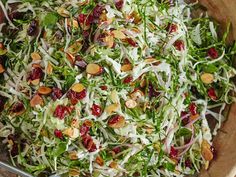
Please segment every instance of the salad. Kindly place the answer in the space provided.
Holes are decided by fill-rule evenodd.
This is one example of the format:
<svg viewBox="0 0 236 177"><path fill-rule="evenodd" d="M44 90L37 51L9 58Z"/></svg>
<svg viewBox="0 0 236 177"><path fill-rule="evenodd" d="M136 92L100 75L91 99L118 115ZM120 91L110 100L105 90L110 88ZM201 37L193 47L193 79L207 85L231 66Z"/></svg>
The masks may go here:
<svg viewBox="0 0 236 177"><path fill-rule="evenodd" d="M192 18L191 13L198 5L194 4L187 4L181 1L147 0L36 0L1 0L0 6L6 19L0 26L0 136L9 150L9 156L14 166L18 165L35 176L41 175L48 176L52 174L71 176L93 176L97 177L114 176L182 176L198 173L202 167L207 169L216 152L212 144L212 136L216 134L226 116L222 113L227 104L231 104L235 99L232 94L236 91L235 85L231 79L236 74L236 70L232 66L233 57L236 51L236 45L226 46L226 40L229 29L222 38L217 36L218 25L214 22L204 13L198 18ZM208 115L217 122L214 128L210 130L207 119Z"/></svg>

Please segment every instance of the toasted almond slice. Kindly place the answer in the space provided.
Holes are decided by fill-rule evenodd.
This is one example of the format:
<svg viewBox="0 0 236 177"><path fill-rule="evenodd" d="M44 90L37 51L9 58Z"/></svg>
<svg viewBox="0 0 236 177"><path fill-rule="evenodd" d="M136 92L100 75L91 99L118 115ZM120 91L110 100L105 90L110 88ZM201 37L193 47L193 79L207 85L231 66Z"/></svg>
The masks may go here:
<svg viewBox="0 0 236 177"><path fill-rule="evenodd" d="M135 28L132 28L131 30L136 33L140 33L141 31L137 28L133 27Z"/></svg>
<svg viewBox="0 0 236 177"><path fill-rule="evenodd" d="M73 139L77 138L78 136L79 138L79 130L76 128L68 128L64 130L63 133L64 134L68 136Z"/></svg>
<svg viewBox="0 0 236 177"><path fill-rule="evenodd" d="M71 89L72 90L78 93L82 92L85 88L83 84L77 83L73 85Z"/></svg>
<svg viewBox="0 0 236 177"><path fill-rule="evenodd" d="M101 156L97 156L95 162L96 160L96 162L99 166L103 166L104 165L104 161Z"/></svg>
<svg viewBox="0 0 236 177"><path fill-rule="evenodd" d="M38 85L39 85L40 81L40 79L37 79L30 81L31 84L35 86Z"/></svg>
<svg viewBox="0 0 236 177"><path fill-rule="evenodd" d="M209 84L213 83L214 79L214 75L209 73L205 73L201 75L201 79L203 83L208 84Z"/></svg>
<svg viewBox="0 0 236 177"><path fill-rule="evenodd" d="M78 119L74 118L74 120L73 118L70 125L73 127L78 128L79 128L79 123Z"/></svg>
<svg viewBox="0 0 236 177"><path fill-rule="evenodd" d="M124 127L126 122L125 123L125 118L123 116L119 115L113 115L110 119L109 117L108 123L109 127L116 129Z"/></svg>
<svg viewBox="0 0 236 177"><path fill-rule="evenodd" d="M114 44L114 37L112 36L106 36L104 39L104 41L108 47L108 48L112 48Z"/></svg>
<svg viewBox="0 0 236 177"><path fill-rule="evenodd" d="M42 86L40 86L38 90L38 93L43 95L47 95L51 93L52 91L52 89L48 87Z"/></svg>
<svg viewBox="0 0 236 177"><path fill-rule="evenodd" d="M113 90L111 93L110 97L113 103L119 103L119 98L118 94L116 90Z"/></svg>
<svg viewBox="0 0 236 177"><path fill-rule="evenodd" d="M63 17L70 17L70 12L65 9L66 8L60 7L57 9L57 13Z"/></svg>
<svg viewBox="0 0 236 177"><path fill-rule="evenodd" d="M72 160L77 160L78 158L77 152L76 151L73 151L69 152L69 158Z"/></svg>
<svg viewBox="0 0 236 177"><path fill-rule="evenodd" d="M69 176L79 176L80 174L80 173L79 169L70 169L69 172Z"/></svg>
<svg viewBox="0 0 236 177"><path fill-rule="evenodd" d="M51 73L52 75L53 69L52 64L49 62L47 65L46 69L46 73L50 75Z"/></svg>
<svg viewBox="0 0 236 177"><path fill-rule="evenodd" d="M126 101L125 104L127 108L131 108L131 109L136 107L137 106L137 102L131 99L130 99Z"/></svg>
<svg viewBox="0 0 236 177"><path fill-rule="evenodd" d="M34 68L41 68L41 65L38 63L33 63L32 66Z"/></svg>
<svg viewBox="0 0 236 177"><path fill-rule="evenodd" d="M91 127L92 127L93 123L93 122L89 120L85 120L84 123L86 126Z"/></svg>
<svg viewBox="0 0 236 177"><path fill-rule="evenodd" d="M5 70L2 64L0 64L0 74L4 72L5 72Z"/></svg>
<svg viewBox="0 0 236 177"><path fill-rule="evenodd" d="M89 74L94 75L100 75L103 71L102 67L101 66L97 64L91 63L92 64L88 64L86 68L86 72Z"/></svg>
<svg viewBox="0 0 236 177"><path fill-rule="evenodd" d="M131 64L125 64L121 66L121 71L124 72L131 71L133 67L132 66Z"/></svg>
<svg viewBox="0 0 236 177"><path fill-rule="evenodd" d="M41 56L38 54L40 53L34 52L32 53L31 54L31 59L32 57L33 61L37 61L41 60Z"/></svg>
<svg viewBox="0 0 236 177"><path fill-rule="evenodd" d="M112 113L117 111L119 107L119 104L115 103L116 104L112 104L108 106L105 108L105 112L110 115Z"/></svg>
<svg viewBox="0 0 236 177"><path fill-rule="evenodd" d="M191 115L190 118L190 122L193 121L199 117L199 114L194 114L196 115Z"/></svg>
<svg viewBox="0 0 236 177"><path fill-rule="evenodd" d="M37 94L35 95L34 95L30 102L30 106L33 107L35 107L37 105L43 105L43 101L42 97L41 97Z"/></svg>
<svg viewBox="0 0 236 177"><path fill-rule="evenodd" d="M66 19L68 27L72 27L76 29L80 28L79 27L78 21L74 19L73 18L71 22L70 18L68 18Z"/></svg>
<svg viewBox="0 0 236 177"><path fill-rule="evenodd" d="M130 94L130 95L133 100L136 100L141 98L145 95L144 94L141 90L137 90L133 92Z"/></svg>
<svg viewBox="0 0 236 177"><path fill-rule="evenodd" d="M201 153L202 155L205 160L210 161L213 159L213 154L211 150L211 146L207 141L203 139L201 146Z"/></svg>
<svg viewBox="0 0 236 177"><path fill-rule="evenodd" d="M113 34L115 38L120 39L125 39L126 37L126 36L122 31L118 30L113 30L111 33Z"/></svg>
<svg viewBox="0 0 236 177"><path fill-rule="evenodd" d="M113 161L109 164L109 168L110 167L114 169L117 169L118 167L118 166L117 162Z"/></svg>
<svg viewBox="0 0 236 177"><path fill-rule="evenodd" d="M74 55L78 53L82 48L82 42L80 41L76 41L75 43L68 47L70 48L67 49L67 53Z"/></svg>
<svg viewBox="0 0 236 177"><path fill-rule="evenodd" d="M141 79L140 83L140 87L143 88L146 86L146 80L145 79Z"/></svg>
<svg viewBox="0 0 236 177"><path fill-rule="evenodd" d="M144 60L145 62L145 63L149 64L160 63L160 61L159 61L154 58L148 58Z"/></svg>

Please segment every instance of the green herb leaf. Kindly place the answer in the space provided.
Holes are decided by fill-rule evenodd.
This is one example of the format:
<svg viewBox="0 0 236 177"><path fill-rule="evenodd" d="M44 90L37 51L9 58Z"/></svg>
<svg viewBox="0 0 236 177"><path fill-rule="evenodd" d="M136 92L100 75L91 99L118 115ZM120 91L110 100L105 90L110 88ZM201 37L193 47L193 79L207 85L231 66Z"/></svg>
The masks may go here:
<svg viewBox="0 0 236 177"><path fill-rule="evenodd" d="M50 27L54 25L55 25L58 20L58 16L54 13L49 13L44 17L43 22L43 26Z"/></svg>

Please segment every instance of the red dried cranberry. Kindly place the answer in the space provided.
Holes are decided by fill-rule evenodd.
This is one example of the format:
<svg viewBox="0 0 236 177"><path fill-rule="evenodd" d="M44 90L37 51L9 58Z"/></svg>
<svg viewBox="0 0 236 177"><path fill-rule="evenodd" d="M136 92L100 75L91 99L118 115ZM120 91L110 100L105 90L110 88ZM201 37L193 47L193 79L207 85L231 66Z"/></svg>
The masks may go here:
<svg viewBox="0 0 236 177"><path fill-rule="evenodd" d="M15 12L12 12L8 15L10 19L10 20L14 20L14 19L18 20L23 18L24 14L23 12L13 11Z"/></svg>
<svg viewBox="0 0 236 177"><path fill-rule="evenodd" d="M32 80L39 79L43 76L43 72L41 68L37 67L33 69L30 74L29 79Z"/></svg>
<svg viewBox="0 0 236 177"><path fill-rule="evenodd" d="M129 44L134 47L137 47L137 43L132 39L130 38L128 38L126 39Z"/></svg>
<svg viewBox="0 0 236 177"><path fill-rule="evenodd" d="M192 115L196 115L197 113L197 107L195 103L191 103L189 106L189 111L190 111Z"/></svg>
<svg viewBox="0 0 236 177"><path fill-rule="evenodd" d="M123 81L123 83L127 84L133 81L133 77L131 76L127 76Z"/></svg>
<svg viewBox="0 0 236 177"><path fill-rule="evenodd" d="M210 147L212 154L213 152L213 158L215 159L217 155L217 152L214 146L212 146Z"/></svg>
<svg viewBox="0 0 236 177"><path fill-rule="evenodd" d="M82 56L77 55L75 58L75 65L79 67L80 69L85 70L87 65L87 63L80 57Z"/></svg>
<svg viewBox="0 0 236 177"><path fill-rule="evenodd" d="M78 93L76 93L76 98L80 100L86 97L86 90L84 88L84 90Z"/></svg>
<svg viewBox="0 0 236 177"><path fill-rule="evenodd" d="M78 20L80 24L85 24L86 26L90 25L93 21L93 16L92 15L80 14L79 13Z"/></svg>
<svg viewBox="0 0 236 177"><path fill-rule="evenodd" d="M172 146L171 145L170 154L171 159L172 158L176 158L178 154L178 150L176 149Z"/></svg>
<svg viewBox="0 0 236 177"><path fill-rule="evenodd" d="M15 142L12 146L10 153L11 153L11 157L12 155L13 157L19 154L19 150L17 142L16 144Z"/></svg>
<svg viewBox="0 0 236 177"><path fill-rule="evenodd" d="M86 97L86 91L84 88L84 90L78 93L72 90L69 90L67 94L67 96L71 101L72 104L77 104L78 102L78 100L80 100Z"/></svg>
<svg viewBox="0 0 236 177"><path fill-rule="evenodd" d="M176 41L175 41L174 45L176 49L180 51L184 50L185 46L183 41L182 40L178 40Z"/></svg>
<svg viewBox="0 0 236 177"><path fill-rule="evenodd" d="M88 30L84 30L82 34L83 34L83 38L88 38L90 35L90 31Z"/></svg>
<svg viewBox="0 0 236 177"><path fill-rule="evenodd" d="M186 111L183 111L181 112L181 116L183 119L181 121L182 126L184 126L188 124L189 122L189 116L186 117L187 113L188 114ZM186 118L183 118L184 117Z"/></svg>
<svg viewBox="0 0 236 177"><path fill-rule="evenodd" d="M90 137L92 136L86 135L82 137L82 143L85 148L90 152L93 152L97 150L97 148L94 142L93 143L93 139Z"/></svg>
<svg viewBox="0 0 236 177"><path fill-rule="evenodd" d="M55 86L52 90L51 97L55 102L56 100L61 98L63 95L62 90L56 87Z"/></svg>
<svg viewBox="0 0 236 177"><path fill-rule="evenodd" d="M190 159L188 157L185 161L185 167L191 168L192 167L192 163Z"/></svg>
<svg viewBox="0 0 236 177"><path fill-rule="evenodd" d="M208 89L208 93L207 91L209 97L213 100L217 100L217 97L216 92L214 88L212 88Z"/></svg>
<svg viewBox="0 0 236 177"><path fill-rule="evenodd" d="M170 22L166 28L166 30L170 33L176 32L178 28L176 24L172 24Z"/></svg>
<svg viewBox="0 0 236 177"><path fill-rule="evenodd" d="M123 116L121 116L117 114L118 115L114 115L108 120L108 124L111 125L118 123L122 117Z"/></svg>
<svg viewBox="0 0 236 177"><path fill-rule="evenodd" d="M54 134L57 138L62 139L63 139L63 134L61 130L55 129L54 132Z"/></svg>
<svg viewBox="0 0 236 177"><path fill-rule="evenodd" d="M93 9L93 14L94 22L97 23L100 16L101 16L103 9L104 11L104 6L102 6L98 4L99 5L95 5L97 6Z"/></svg>
<svg viewBox="0 0 236 177"><path fill-rule="evenodd" d="M93 104L91 109L92 111L92 115L99 117L101 115L102 111L101 107L99 105L95 104Z"/></svg>
<svg viewBox="0 0 236 177"><path fill-rule="evenodd" d="M119 147L115 147L111 149L113 150L112 151L116 153L114 154L117 154L121 152L121 148Z"/></svg>
<svg viewBox="0 0 236 177"><path fill-rule="evenodd" d="M104 86L100 86L101 90L107 90L109 88L107 86L103 85Z"/></svg>
<svg viewBox="0 0 236 177"><path fill-rule="evenodd" d="M30 24L27 30L27 34L30 36L36 36L37 35L39 30L38 27L39 23L38 25L38 21L34 20L30 23Z"/></svg>
<svg viewBox="0 0 236 177"><path fill-rule="evenodd" d="M17 113L22 111L23 109L24 111L24 107L23 103L19 102L18 102L14 104L11 110L13 113Z"/></svg>
<svg viewBox="0 0 236 177"><path fill-rule="evenodd" d="M88 133L90 129L90 127L88 127L84 122L80 128L80 133L81 137L82 137L88 134Z"/></svg>
<svg viewBox="0 0 236 177"><path fill-rule="evenodd" d="M124 4L124 1L122 0L115 0L115 5L117 9L117 10L121 10Z"/></svg>
<svg viewBox="0 0 236 177"><path fill-rule="evenodd" d="M208 56L212 58L213 59L214 59L218 58L219 54L218 56L218 51L213 47L207 50L209 51L207 52Z"/></svg>
<svg viewBox="0 0 236 177"><path fill-rule="evenodd" d="M70 111L67 106L59 105L58 105L55 110L53 116L56 117L60 119L64 119L65 117Z"/></svg>
<svg viewBox="0 0 236 177"><path fill-rule="evenodd" d="M157 97L159 94L154 88L152 84L149 84L148 87L148 93L150 98Z"/></svg>

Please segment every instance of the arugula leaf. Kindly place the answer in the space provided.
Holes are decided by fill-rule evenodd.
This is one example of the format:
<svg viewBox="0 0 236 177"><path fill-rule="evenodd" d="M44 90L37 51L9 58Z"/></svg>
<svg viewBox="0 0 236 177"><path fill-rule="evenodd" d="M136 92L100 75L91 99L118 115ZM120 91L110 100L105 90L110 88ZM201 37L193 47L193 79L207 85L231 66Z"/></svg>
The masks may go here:
<svg viewBox="0 0 236 177"><path fill-rule="evenodd" d="M55 157L57 157L64 153L66 149L67 145L67 143L62 142L64 143L59 143L53 150L51 155Z"/></svg>
<svg viewBox="0 0 236 177"><path fill-rule="evenodd" d="M57 14L53 13L48 13L44 18L42 23L44 27L45 26L48 27L53 27L51 26L55 25L58 20L58 18Z"/></svg>

